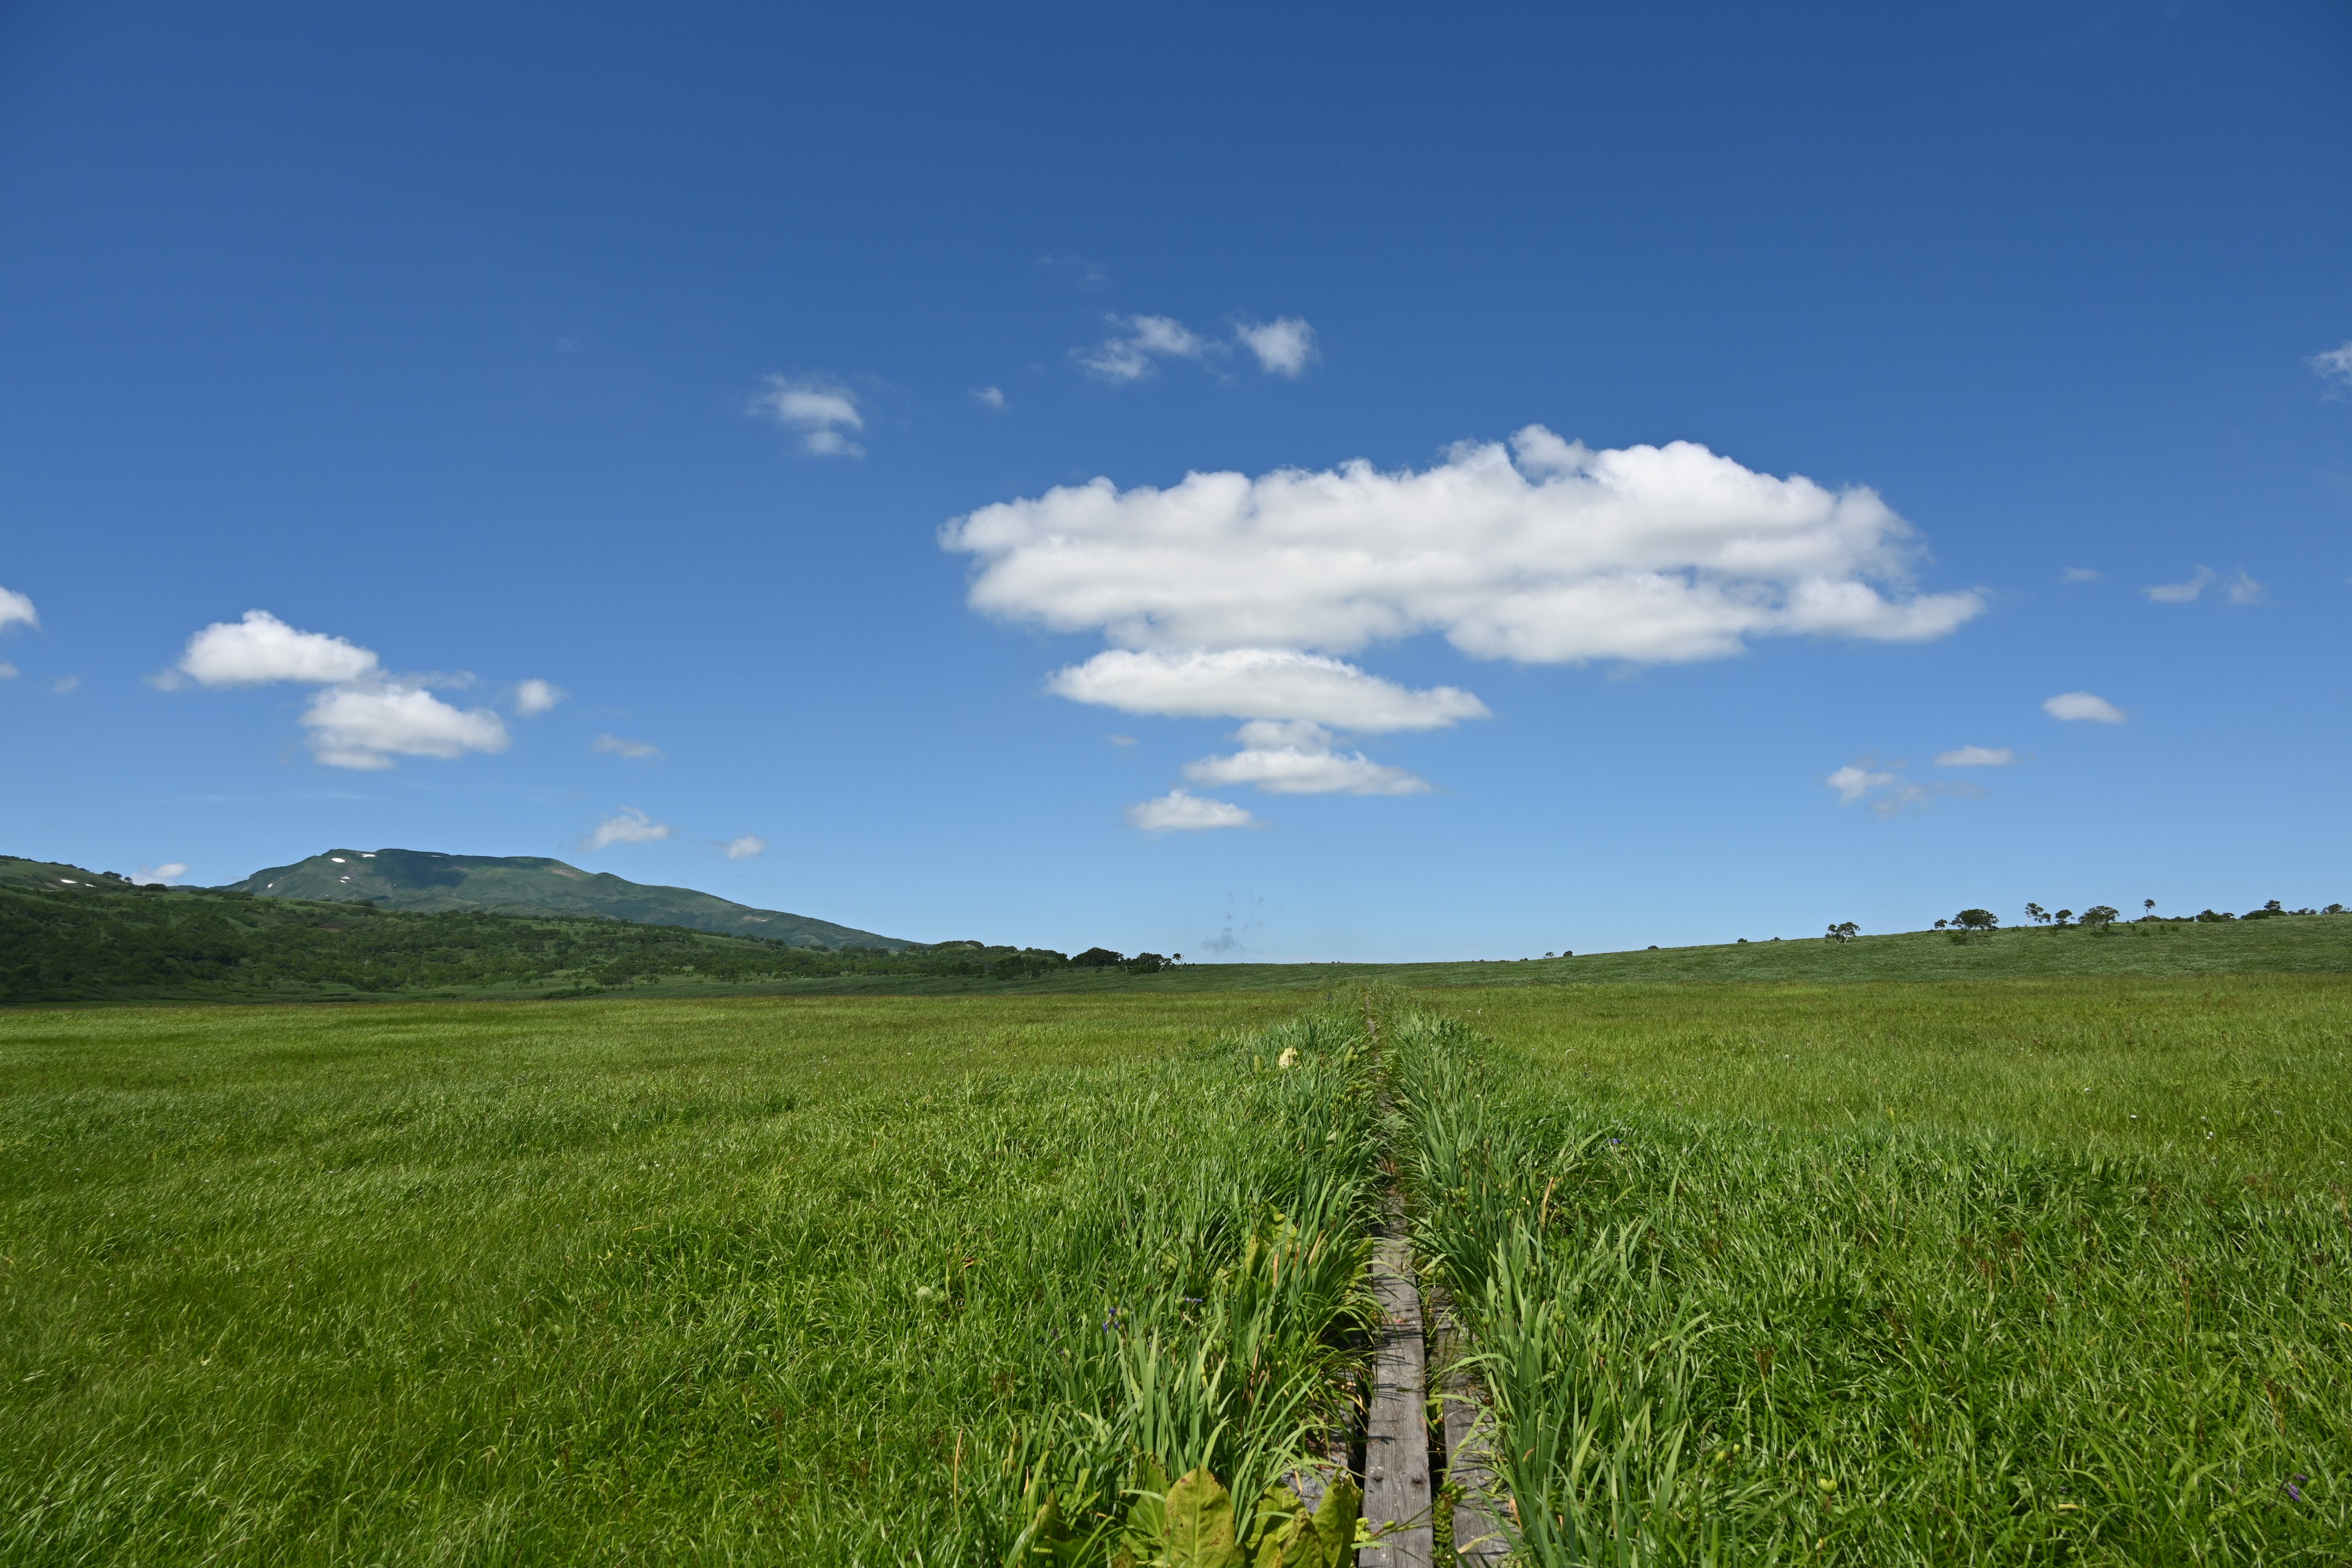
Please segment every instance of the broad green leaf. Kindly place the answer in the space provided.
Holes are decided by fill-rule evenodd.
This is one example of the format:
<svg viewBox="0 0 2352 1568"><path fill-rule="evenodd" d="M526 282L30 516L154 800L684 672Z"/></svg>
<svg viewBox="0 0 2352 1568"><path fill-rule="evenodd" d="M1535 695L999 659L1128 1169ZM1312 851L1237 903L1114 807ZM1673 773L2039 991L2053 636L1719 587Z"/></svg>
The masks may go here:
<svg viewBox="0 0 2352 1568"><path fill-rule="evenodd" d="M1167 1568L1248 1568L1234 1538L1234 1504L1225 1488L1203 1465L1179 1479L1167 1494L1165 1537Z"/></svg>
<svg viewBox="0 0 2352 1568"><path fill-rule="evenodd" d="M1332 1478L1314 1518L1316 1535L1325 1555L1313 1568L1346 1568L1352 1561L1360 1521L1362 1495L1346 1474ZM1301 1559L1301 1568L1307 1568L1307 1560Z"/></svg>

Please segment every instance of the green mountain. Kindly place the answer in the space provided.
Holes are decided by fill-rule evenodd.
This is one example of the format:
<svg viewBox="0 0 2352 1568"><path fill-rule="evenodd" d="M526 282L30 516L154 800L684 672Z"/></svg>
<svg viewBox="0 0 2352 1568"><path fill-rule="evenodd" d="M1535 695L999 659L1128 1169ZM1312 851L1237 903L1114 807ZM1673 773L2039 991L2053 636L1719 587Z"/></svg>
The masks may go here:
<svg viewBox="0 0 2352 1568"><path fill-rule="evenodd" d="M549 858L470 856L388 848L370 852L336 848L288 866L265 868L227 889L269 898L372 904L380 909L424 912L463 911L543 917L601 918L765 939L795 946L833 949L858 947L899 951L923 945L793 913L751 908L691 889L634 883L608 873L593 873Z"/></svg>

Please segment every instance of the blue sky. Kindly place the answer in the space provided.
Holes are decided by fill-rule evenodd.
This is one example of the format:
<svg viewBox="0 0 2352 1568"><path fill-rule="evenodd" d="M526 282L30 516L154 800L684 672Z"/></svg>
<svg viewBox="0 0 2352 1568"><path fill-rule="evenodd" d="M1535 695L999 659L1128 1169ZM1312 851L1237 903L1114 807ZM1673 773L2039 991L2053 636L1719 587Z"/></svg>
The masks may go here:
<svg viewBox="0 0 2352 1568"><path fill-rule="evenodd" d="M1920 926L1965 904L2224 906L2352 900L2344 814L2352 672L2352 16L2337 5L2053 5L1979 7L1054 8L14 5L0 26L0 709L6 851L215 883L337 845L544 855L899 934L1261 958L1475 957Z"/></svg>

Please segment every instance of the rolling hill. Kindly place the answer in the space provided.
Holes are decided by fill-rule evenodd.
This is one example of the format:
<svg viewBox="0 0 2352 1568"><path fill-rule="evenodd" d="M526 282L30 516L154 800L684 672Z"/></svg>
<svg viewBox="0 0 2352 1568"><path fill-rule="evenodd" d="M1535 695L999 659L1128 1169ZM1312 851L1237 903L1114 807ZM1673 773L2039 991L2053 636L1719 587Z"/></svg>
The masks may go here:
<svg viewBox="0 0 2352 1568"><path fill-rule="evenodd" d="M608 873L594 873L550 858L472 856L388 848L367 852L338 847L287 866L264 868L226 889L269 898L372 904L380 909L425 912L457 911L569 918L603 918L768 940L802 947L906 950L923 945L794 913L752 908L690 889L635 883Z"/></svg>

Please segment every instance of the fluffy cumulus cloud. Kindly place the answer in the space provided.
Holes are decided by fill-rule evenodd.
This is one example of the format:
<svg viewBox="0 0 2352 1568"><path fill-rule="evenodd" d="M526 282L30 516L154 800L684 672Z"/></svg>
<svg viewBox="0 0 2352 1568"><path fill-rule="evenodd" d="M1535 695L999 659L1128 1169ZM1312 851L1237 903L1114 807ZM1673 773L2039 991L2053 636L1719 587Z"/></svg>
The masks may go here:
<svg viewBox="0 0 2352 1568"><path fill-rule="evenodd" d="M1301 723L1361 732L1434 730L1488 713L1475 695L1453 686L1414 690L1370 672L1346 658L1380 643L1432 632L1473 658L1552 664L1685 662L1738 656L1758 637L1805 636L1913 643L1948 636L1984 609L1974 592L1920 593L1911 583L1917 551L1912 529L1874 492L1757 473L1691 442L1597 451L1532 425L1506 443L1463 444L1429 469L1383 472L1362 461L1320 471L1192 473L1173 487L1119 489L1107 479L982 508L945 525L942 546L974 558L970 604L992 617L1063 632L1098 631L1112 647L1049 678L1056 695L1138 713ZM1323 743L1256 745L1188 768L1192 782L1392 795L1428 787L1413 775L1339 750Z"/></svg>
<svg viewBox="0 0 2352 1568"><path fill-rule="evenodd" d="M289 682L318 684L351 682L373 677L380 669L376 654L340 637L295 629L265 610L247 610L240 622L211 624L192 636L172 674L204 687L219 687Z"/></svg>
<svg viewBox="0 0 2352 1568"><path fill-rule="evenodd" d="M391 767L398 755L453 760L467 752L501 752L508 748L510 739L499 716L487 709L459 710L420 686L387 680L374 685L332 687L315 695L300 716L315 755L326 765L360 770L380 770Z"/></svg>
<svg viewBox="0 0 2352 1568"><path fill-rule="evenodd" d="M0 586L0 632L19 626L37 629L39 623L33 601L24 594Z"/></svg>
<svg viewBox="0 0 2352 1568"><path fill-rule="evenodd" d="M524 717L535 717L551 710L563 700L569 694L559 687L544 679L531 679L519 682L514 690L513 704L518 714Z"/></svg>
<svg viewBox="0 0 2352 1568"><path fill-rule="evenodd" d="M1174 717L1304 720L1345 730L1370 732L1433 730L1489 714L1485 705L1471 693L1449 686L1415 690L1375 676L1336 658L1281 648L1248 647L1220 649L1112 649L1049 677L1048 690L1071 700L1136 713Z"/></svg>
<svg viewBox="0 0 2352 1568"><path fill-rule="evenodd" d="M1908 587L1912 531L1874 492L1758 474L1692 443L1595 451L1532 426L1505 445L1464 446L1429 470L1384 473L1361 461L1335 470L1192 474L1172 488L1118 490L1107 479L983 508L946 525L943 544L976 558L970 603L986 614L1065 631L1097 629L1125 648L1292 648L1344 654L1381 640L1435 631L1472 656L1542 663L1685 661L1734 656L1754 637L1811 634L1900 642L1946 636L1983 609L1975 593L1915 594Z"/></svg>
<svg viewBox="0 0 2352 1568"><path fill-rule="evenodd" d="M635 844L667 840L673 837L673 830L668 825L651 819L644 811L625 805L616 813L601 820L582 840L582 847L588 851L601 850L615 844Z"/></svg>
<svg viewBox="0 0 2352 1568"><path fill-rule="evenodd" d="M2125 722L2126 712L2102 698L2088 692L2077 691L2059 694L2045 700L2042 706L2046 714L2061 721L2098 722L2114 724Z"/></svg>
<svg viewBox="0 0 2352 1568"><path fill-rule="evenodd" d="M598 735L592 744L592 748L598 752L635 760L658 758L662 754L656 747L649 743L605 733Z"/></svg>
<svg viewBox="0 0 2352 1568"><path fill-rule="evenodd" d="M320 687L299 716L310 745L321 764L368 771L390 768L399 755L454 759L467 752L503 752L511 741L503 721L488 708L460 709L434 695L431 678L388 676L375 653L340 637L296 629L265 610L251 610L240 621L214 623L191 637L178 663L153 682L168 689L191 684L213 689L286 682Z"/></svg>
<svg viewBox="0 0 2352 1568"><path fill-rule="evenodd" d="M756 835L746 834L727 842L723 847L724 855L732 861L758 857L770 847L767 840Z"/></svg>
<svg viewBox="0 0 2352 1568"><path fill-rule="evenodd" d="M1236 735L1244 749L1231 754L1200 759L1184 767L1185 777L1211 787L1248 784L1274 794L1333 794L1395 795L1426 793L1432 786L1407 770L1377 763L1360 752L1338 752L1334 736L1321 726L1308 721L1258 721L1243 726Z"/></svg>
<svg viewBox="0 0 2352 1568"><path fill-rule="evenodd" d="M1266 324L1237 323L1235 329L1236 339L1255 357L1261 368L1268 374L1295 378L1301 374L1318 355L1313 327L1302 318L1285 316Z"/></svg>
<svg viewBox="0 0 2352 1568"><path fill-rule="evenodd" d="M2004 767L2013 764L2017 755L2011 748L1996 748L1969 744L1939 753L1935 759L1936 765L1942 767Z"/></svg>
<svg viewBox="0 0 2352 1568"><path fill-rule="evenodd" d="M751 399L749 413L769 418L782 428L798 434L802 451L815 457L863 457L864 449L852 437L863 430L865 420L856 395L846 387L824 378L799 378L771 374L763 389Z"/></svg>
<svg viewBox="0 0 2352 1568"><path fill-rule="evenodd" d="M1146 832L1196 831L1250 826L1256 819L1244 807L1211 797L1196 796L1179 787L1161 796L1129 806L1126 816L1134 826Z"/></svg>
<svg viewBox="0 0 2352 1568"><path fill-rule="evenodd" d="M161 865L152 866L143 865L127 879L132 882L143 886L169 886L186 877L190 868L184 862L167 862Z"/></svg>

